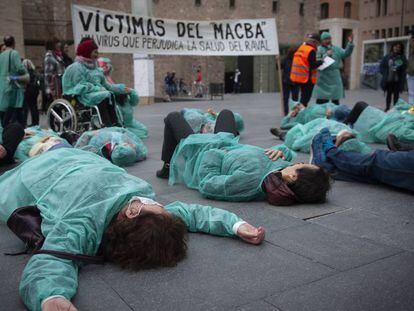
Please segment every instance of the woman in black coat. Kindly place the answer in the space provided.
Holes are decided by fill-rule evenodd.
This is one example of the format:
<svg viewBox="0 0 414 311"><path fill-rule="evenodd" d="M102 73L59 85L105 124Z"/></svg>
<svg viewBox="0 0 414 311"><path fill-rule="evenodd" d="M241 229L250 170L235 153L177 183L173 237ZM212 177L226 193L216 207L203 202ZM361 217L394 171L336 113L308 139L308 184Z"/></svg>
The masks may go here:
<svg viewBox="0 0 414 311"><path fill-rule="evenodd" d="M391 102L392 96L394 105L399 99L399 95L404 89L406 77L407 60L404 54L404 45L401 43L395 43L391 46L390 53L385 56L382 60L380 66L380 72L382 75L381 87L386 93L386 107L385 111L389 110L391 106Z"/></svg>

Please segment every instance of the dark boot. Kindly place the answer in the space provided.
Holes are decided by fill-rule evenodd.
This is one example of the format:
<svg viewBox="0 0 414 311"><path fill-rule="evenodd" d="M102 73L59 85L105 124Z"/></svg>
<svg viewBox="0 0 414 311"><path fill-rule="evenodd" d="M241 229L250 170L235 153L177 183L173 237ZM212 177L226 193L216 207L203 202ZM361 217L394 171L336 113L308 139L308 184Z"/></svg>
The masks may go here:
<svg viewBox="0 0 414 311"><path fill-rule="evenodd" d="M169 178L169 169L170 167L169 163L164 163L164 164L161 170L158 170L156 173L156 175L158 178L167 179Z"/></svg>
<svg viewBox="0 0 414 311"><path fill-rule="evenodd" d="M387 138L387 145L390 151L407 151L414 150L414 144L400 142L397 137L393 134L389 134Z"/></svg>

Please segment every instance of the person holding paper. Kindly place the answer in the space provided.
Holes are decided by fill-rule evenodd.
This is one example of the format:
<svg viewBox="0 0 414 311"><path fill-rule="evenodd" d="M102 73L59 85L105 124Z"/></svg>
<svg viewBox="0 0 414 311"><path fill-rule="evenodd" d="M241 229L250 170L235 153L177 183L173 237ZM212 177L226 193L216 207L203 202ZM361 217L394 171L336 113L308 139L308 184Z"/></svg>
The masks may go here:
<svg viewBox="0 0 414 311"><path fill-rule="evenodd" d="M343 66L343 60L351 55L354 48L353 39L353 35L348 36L348 43L345 49L334 45L332 45L332 39L330 33L324 31L321 35L321 45L318 47L316 59L327 59L329 64L329 58L333 59L335 62L322 70L319 70L317 76L317 82L314 89L313 97L316 98L316 103L321 104L331 101L336 104L339 104L339 100L344 97L344 91L343 82L341 76L341 70Z"/></svg>

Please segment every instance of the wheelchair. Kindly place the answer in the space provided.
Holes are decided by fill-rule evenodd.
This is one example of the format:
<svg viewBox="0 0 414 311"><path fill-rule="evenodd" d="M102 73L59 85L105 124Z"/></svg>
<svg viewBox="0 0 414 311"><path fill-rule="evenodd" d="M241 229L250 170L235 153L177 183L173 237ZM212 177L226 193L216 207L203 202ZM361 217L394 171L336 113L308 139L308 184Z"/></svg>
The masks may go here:
<svg viewBox="0 0 414 311"><path fill-rule="evenodd" d="M63 98L55 99L50 105L47 111L47 121L50 129L59 134L66 132L74 132L78 134L81 134L86 131L99 129L105 127L102 120L101 115L97 106L86 106L80 103L75 96L63 96ZM120 124L123 124L123 119L117 104L116 107L116 111L118 120Z"/></svg>

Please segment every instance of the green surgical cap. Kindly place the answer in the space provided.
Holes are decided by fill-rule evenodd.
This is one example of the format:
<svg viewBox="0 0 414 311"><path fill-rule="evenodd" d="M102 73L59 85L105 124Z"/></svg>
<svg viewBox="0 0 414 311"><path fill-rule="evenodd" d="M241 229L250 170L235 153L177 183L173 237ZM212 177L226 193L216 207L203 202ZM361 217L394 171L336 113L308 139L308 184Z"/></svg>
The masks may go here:
<svg viewBox="0 0 414 311"><path fill-rule="evenodd" d="M321 40L329 39L331 38L331 34L328 32L323 32L321 35Z"/></svg>
<svg viewBox="0 0 414 311"><path fill-rule="evenodd" d="M111 157L112 163L118 166L128 166L134 164L136 161L136 151L131 147L124 145L117 145L112 152Z"/></svg>

